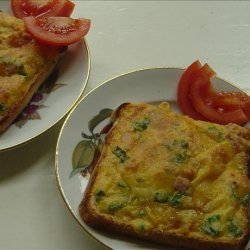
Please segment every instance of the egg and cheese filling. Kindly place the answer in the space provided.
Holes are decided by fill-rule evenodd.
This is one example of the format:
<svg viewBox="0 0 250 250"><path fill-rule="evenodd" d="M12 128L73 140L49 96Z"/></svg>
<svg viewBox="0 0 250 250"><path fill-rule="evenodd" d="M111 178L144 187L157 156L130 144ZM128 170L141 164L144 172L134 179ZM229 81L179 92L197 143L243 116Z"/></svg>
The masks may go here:
<svg viewBox="0 0 250 250"><path fill-rule="evenodd" d="M183 235L198 238L211 238L217 237L226 241L232 238L240 238L248 229L248 212L250 197L250 188L246 170L250 145L249 141L231 135L232 131L228 127L207 122L195 121L187 117L171 112L168 103L162 103L158 106L147 104L128 104L119 111L119 115L107 137L103 151L98 163L99 173L96 178L92 190L92 202L99 213L112 218L141 232L166 232L176 235Z"/></svg>

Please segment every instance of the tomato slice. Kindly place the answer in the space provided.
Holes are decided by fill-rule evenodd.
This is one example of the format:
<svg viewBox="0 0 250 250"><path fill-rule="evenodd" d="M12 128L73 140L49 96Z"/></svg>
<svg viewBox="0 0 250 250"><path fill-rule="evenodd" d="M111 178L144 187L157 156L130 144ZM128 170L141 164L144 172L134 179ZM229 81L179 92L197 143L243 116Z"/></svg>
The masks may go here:
<svg viewBox="0 0 250 250"><path fill-rule="evenodd" d="M210 121L215 122L221 124L235 123L240 125L248 121L248 119L244 112L241 108L236 106L231 110L225 110L222 106L216 107L214 103L216 93L212 88L210 79L214 76L213 70L212 70L207 63L199 70L199 74L196 75L196 79L193 82L190 88L190 97L193 104L196 110Z"/></svg>
<svg viewBox="0 0 250 250"><path fill-rule="evenodd" d="M80 41L88 32L90 28L91 21L88 19L79 18L81 19L75 19L67 17L34 17L30 16L23 18L25 25L27 29L33 36L38 42L48 45L53 46L66 46L73 43Z"/></svg>
<svg viewBox="0 0 250 250"><path fill-rule="evenodd" d="M198 60L194 62L184 71L184 72L181 77L178 85L177 94L177 102L179 106L179 107L184 114L189 116L197 120L208 120L195 110L189 96L190 88L191 85L202 66L200 62Z"/></svg>
<svg viewBox="0 0 250 250"><path fill-rule="evenodd" d="M51 16L65 16L69 17L72 13L74 9L75 4L69 0L11 0L11 7L14 14L17 18L22 18L28 16L42 16L46 17Z"/></svg>
<svg viewBox="0 0 250 250"><path fill-rule="evenodd" d="M250 121L250 100L249 100L245 102L242 108L245 114Z"/></svg>

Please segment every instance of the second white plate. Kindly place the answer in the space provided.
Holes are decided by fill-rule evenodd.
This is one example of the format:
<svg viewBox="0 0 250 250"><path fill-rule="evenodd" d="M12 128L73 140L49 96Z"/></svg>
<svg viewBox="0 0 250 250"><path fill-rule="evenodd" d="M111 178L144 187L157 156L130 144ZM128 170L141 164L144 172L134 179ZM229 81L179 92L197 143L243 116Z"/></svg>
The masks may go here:
<svg viewBox="0 0 250 250"><path fill-rule="evenodd" d="M65 56L58 71L58 75L55 75L55 79L50 82L47 86L42 85L42 89L35 94L30 104L25 109L23 118L14 122L7 131L0 135L0 152L23 144L35 138L51 127L60 120L63 116L67 114L81 96L89 78L90 66L90 54L85 39L80 42L69 46Z"/></svg>
<svg viewBox="0 0 250 250"><path fill-rule="evenodd" d="M159 246L142 241L129 239L120 236L109 234L92 229L85 224L80 217L78 211L78 207L83 197L83 194L88 182L88 178L78 174L71 177L72 169L72 158L73 152L76 146L82 139L82 133L88 134L89 130L89 123L102 109L114 109L124 102L157 102L166 101L170 102L172 109L179 112L176 102L176 96L177 84L184 69L172 68L154 68L136 71L125 74L112 79L106 82L95 89L86 96L75 109L71 111L64 124L59 137L57 145L55 164L57 181L61 192L67 206L77 221L95 238L109 248L122 250L133 249L164 249L169 250L174 248ZM240 90L232 85L218 78L212 80L218 90Z"/></svg>

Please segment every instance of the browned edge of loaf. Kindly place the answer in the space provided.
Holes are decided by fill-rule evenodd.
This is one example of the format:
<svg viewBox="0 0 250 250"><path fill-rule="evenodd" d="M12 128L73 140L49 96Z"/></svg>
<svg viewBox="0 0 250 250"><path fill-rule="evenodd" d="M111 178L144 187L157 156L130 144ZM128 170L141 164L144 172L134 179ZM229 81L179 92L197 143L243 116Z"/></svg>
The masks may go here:
<svg viewBox="0 0 250 250"><path fill-rule="evenodd" d="M56 67L64 55L67 49L68 48L64 48L63 50L59 52L58 58L56 59L56 63L51 65L51 66L42 72L39 73L34 76L33 81L29 90L23 97L23 98L18 101L14 107L7 111L6 115L0 119L0 134L6 131L8 128L14 121L30 101L35 93L38 89L50 75Z"/></svg>

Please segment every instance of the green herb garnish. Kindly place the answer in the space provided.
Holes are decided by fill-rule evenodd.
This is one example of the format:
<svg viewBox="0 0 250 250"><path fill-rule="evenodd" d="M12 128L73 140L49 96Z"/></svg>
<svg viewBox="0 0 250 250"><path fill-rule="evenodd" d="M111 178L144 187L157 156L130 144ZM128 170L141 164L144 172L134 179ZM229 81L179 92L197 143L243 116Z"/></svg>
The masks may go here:
<svg viewBox="0 0 250 250"><path fill-rule="evenodd" d="M126 188L126 184L122 183L123 182L119 182L118 181L117 186L121 188Z"/></svg>
<svg viewBox="0 0 250 250"><path fill-rule="evenodd" d="M219 227L220 215L216 214L217 215L212 215L212 216L207 218L207 220L201 228L204 232L205 233L209 235L215 237L213 236L218 236L220 232L219 229Z"/></svg>
<svg viewBox="0 0 250 250"><path fill-rule="evenodd" d="M239 226L238 225L235 219L230 219L228 222L228 228L229 234L235 237L241 236L243 233L243 232Z"/></svg>
<svg viewBox="0 0 250 250"><path fill-rule="evenodd" d="M144 120L137 122L139 121L134 121L132 124L132 126L135 132L136 131L141 132L148 128L149 124L150 124L150 120L149 118L145 118Z"/></svg>
<svg viewBox="0 0 250 250"><path fill-rule="evenodd" d="M186 153L185 152L183 153L179 153L174 156L174 162L179 164L184 162L186 158Z"/></svg>
<svg viewBox="0 0 250 250"><path fill-rule="evenodd" d="M108 209L110 212L114 212L120 209L125 207L125 204L120 204L112 203L114 204L110 204L108 207Z"/></svg>
<svg viewBox="0 0 250 250"><path fill-rule="evenodd" d="M219 129L214 126L210 126L208 127L208 131L211 135L215 136L218 140L219 141L221 142L225 140L225 136Z"/></svg>
<svg viewBox="0 0 250 250"><path fill-rule="evenodd" d="M170 197L168 202L169 202L170 205L174 207L178 206L180 204L183 197L185 195L184 192L176 192L173 194L174 195Z"/></svg>
<svg viewBox="0 0 250 250"><path fill-rule="evenodd" d="M112 151L113 154L120 159L120 163L124 163L125 161L129 159L129 158L124 150L117 146L115 150Z"/></svg>
<svg viewBox="0 0 250 250"><path fill-rule="evenodd" d="M248 193L242 197L236 192L236 190L235 186L232 186L231 191L232 189L232 195L237 202L238 202L244 206L248 206L250 202L250 193Z"/></svg>
<svg viewBox="0 0 250 250"><path fill-rule="evenodd" d="M184 192L175 192L172 196L166 193L164 193L156 192L154 196L154 201L161 203L167 203L171 206L175 207L179 205L180 205L182 199L185 194Z"/></svg>
<svg viewBox="0 0 250 250"><path fill-rule="evenodd" d="M5 105L1 103L0 104L0 113L4 112L6 109Z"/></svg>
<svg viewBox="0 0 250 250"><path fill-rule="evenodd" d="M105 196L105 192L101 190L95 194L95 198L96 202L100 202L101 199Z"/></svg>

